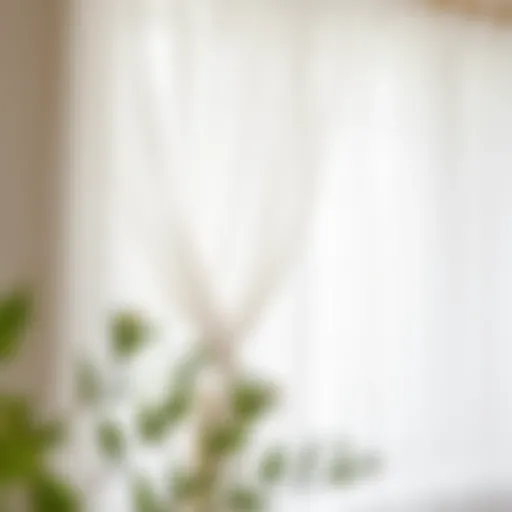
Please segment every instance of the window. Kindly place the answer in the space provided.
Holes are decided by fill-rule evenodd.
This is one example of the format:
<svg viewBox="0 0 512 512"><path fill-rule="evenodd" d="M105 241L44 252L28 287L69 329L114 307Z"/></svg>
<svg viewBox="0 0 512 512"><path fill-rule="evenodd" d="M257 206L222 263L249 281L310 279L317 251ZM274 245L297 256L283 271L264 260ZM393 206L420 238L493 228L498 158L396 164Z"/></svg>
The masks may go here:
<svg viewBox="0 0 512 512"><path fill-rule="evenodd" d="M261 436L283 434L293 439L346 435L360 445L378 447L387 464L382 477L335 496L312 496L289 510L334 509L340 503L366 504L372 510L382 502L500 488L507 483L507 434L511 426L507 305L510 293L510 174L508 170L512 71L508 56L512 41L510 33L461 20L433 18L423 11L394 7L352 9L340 3L317 2L301 6L284 2L174 2L171 10L141 1L137 12L120 9L116 34L111 110L113 151L109 209L109 292L112 303L142 304L162 327L158 347L137 370L145 392L158 392L163 354L174 354L203 327L183 317L176 278L184 270L171 266L173 217L177 211L204 262L204 273L222 317L237 326L253 287L267 279L257 268L294 247L261 303L261 313L238 340L245 363L273 376L283 387L285 398L281 412L264 427ZM295 231L298 216L306 228Z"/></svg>

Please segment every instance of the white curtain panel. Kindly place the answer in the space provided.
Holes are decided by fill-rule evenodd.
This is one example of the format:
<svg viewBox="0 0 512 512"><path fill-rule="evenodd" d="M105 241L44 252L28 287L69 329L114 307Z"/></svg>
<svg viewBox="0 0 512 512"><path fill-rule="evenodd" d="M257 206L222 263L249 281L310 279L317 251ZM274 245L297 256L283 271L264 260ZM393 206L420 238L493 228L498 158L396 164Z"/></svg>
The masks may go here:
<svg viewBox="0 0 512 512"><path fill-rule="evenodd" d="M507 312L512 298L512 173L512 32L479 22L432 15L421 9L387 4L271 0L134 0L119 3L111 26L115 37L109 109L112 149L108 182L108 284L111 303L135 305L150 313L159 327L159 341L136 370L141 393L157 393L166 373L165 361L205 331L234 340L246 365L274 378L283 388L283 402L279 412L262 427L261 439L352 439L358 446L377 448L386 461L381 477L334 495L285 496L277 510L355 510L366 504L373 510L406 497L500 488L510 483L512 443L511 321Z"/></svg>

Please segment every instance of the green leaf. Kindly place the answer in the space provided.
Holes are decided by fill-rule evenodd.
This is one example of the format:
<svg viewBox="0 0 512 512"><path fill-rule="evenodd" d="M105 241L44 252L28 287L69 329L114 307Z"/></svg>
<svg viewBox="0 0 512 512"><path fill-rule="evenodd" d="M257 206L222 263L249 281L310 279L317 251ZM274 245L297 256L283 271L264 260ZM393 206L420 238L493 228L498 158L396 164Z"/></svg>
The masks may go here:
<svg viewBox="0 0 512 512"><path fill-rule="evenodd" d="M303 485L311 483L319 464L320 453L318 448L316 445L310 444L302 447L299 452L296 463L296 478L299 483Z"/></svg>
<svg viewBox="0 0 512 512"><path fill-rule="evenodd" d="M274 449L274 450L267 452L262 459L259 471L261 481L267 484L275 484L284 477L286 466L286 457L284 451L281 449Z"/></svg>
<svg viewBox="0 0 512 512"><path fill-rule="evenodd" d="M31 476L36 473L43 461L42 457L48 446L47 432L37 423L30 403L26 397L11 395L1 395L0 400L0 482L10 481Z"/></svg>
<svg viewBox="0 0 512 512"><path fill-rule="evenodd" d="M153 442L161 441L167 433L169 424L165 409L162 407L145 407L138 413L138 431L140 436L144 441L152 443Z"/></svg>
<svg viewBox="0 0 512 512"><path fill-rule="evenodd" d="M0 394L0 436L3 434L16 432L17 433L30 431L30 427L34 420L34 417L27 397L19 395L4 394Z"/></svg>
<svg viewBox="0 0 512 512"><path fill-rule="evenodd" d="M21 478L26 478L36 473L41 461L42 450L31 407L26 397L7 395L0 395L0 484L4 482L11 482Z"/></svg>
<svg viewBox="0 0 512 512"><path fill-rule="evenodd" d="M275 391L270 385L255 381L248 380L236 383L233 388L232 393L232 407L234 413L240 421L247 422L253 422L266 412L273 405L275 398Z"/></svg>
<svg viewBox="0 0 512 512"><path fill-rule="evenodd" d="M263 510L263 499L260 493L255 489L240 486L232 489L228 492L227 503L229 510L235 512L258 512Z"/></svg>
<svg viewBox="0 0 512 512"><path fill-rule="evenodd" d="M169 397L164 406L165 413L169 423L173 425L184 419L189 410L193 398L191 390L185 389L181 389L176 391Z"/></svg>
<svg viewBox="0 0 512 512"><path fill-rule="evenodd" d="M0 301L0 362L11 358L16 355L20 347L22 335L28 324L32 310L32 302L31 297L26 291L19 291Z"/></svg>
<svg viewBox="0 0 512 512"><path fill-rule="evenodd" d="M129 359L138 353L148 340L149 334L149 330L148 326L142 317L135 312L125 311L115 315L112 324L113 351L116 356L121 359Z"/></svg>
<svg viewBox="0 0 512 512"><path fill-rule="evenodd" d="M103 455L110 460L118 460L123 457L126 449L126 444L124 435L120 428L117 424L110 422L104 422L99 426L97 436L98 434L98 445Z"/></svg>
<svg viewBox="0 0 512 512"><path fill-rule="evenodd" d="M47 463L46 457L49 451L57 446L62 439L64 425L57 421L41 423L34 413L34 409L27 397L12 395L0 395L0 489L3 485L21 483L27 483L42 473L44 474Z"/></svg>
<svg viewBox="0 0 512 512"><path fill-rule="evenodd" d="M357 468L352 459L342 455L337 456L331 461L329 471L329 477L330 483L336 486L341 485L345 485L354 481L357 475Z"/></svg>
<svg viewBox="0 0 512 512"><path fill-rule="evenodd" d="M168 434L170 429L174 427L185 418L190 408L190 404L193 396L185 390L180 390L174 392L163 404L159 405L145 407L141 409L138 415L138 431L143 440L149 442L155 442L160 441Z"/></svg>
<svg viewBox="0 0 512 512"><path fill-rule="evenodd" d="M65 440L66 434L66 427L65 423L58 421L53 421L39 427L37 431L37 438L40 446L43 451L46 451L54 448L59 445Z"/></svg>
<svg viewBox="0 0 512 512"><path fill-rule="evenodd" d="M0 441L0 451L2 455L0 458L0 489L3 484L24 481L30 478L38 472L42 462L41 454L35 448L33 439L27 438L13 438Z"/></svg>
<svg viewBox="0 0 512 512"><path fill-rule="evenodd" d="M78 400L83 404L88 406L95 405L98 403L101 397L102 389L98 371L94 365L90 362L82 362L77 369L77 376L76 385Z"/></svg>
<svg viewBox="0 0 512 512"><path fill-rule="evenodd" d="M139 478L132 484L132 494L133 512L166 512L157 494L147 479Z"/></svg>
<svg viewBox="0 0 512 512"><path fill-rule="evenodd" d="M205 473L201 474L188 473L183 471L178 471L173 474L171 490L174 499L179 502L188 499L200 497L212 489L213 483L213 475Z"/></svg>
<svg viewBox="0 0 512 512"><path fill-rule="evenodd" d="M33 507L33 512L77 512L83 510L83 508L79 491L74 489L65 481L49 475L43 475L36 479L31 486L31 499Z"/></svg>
<svg viewBox="0 0 512 512"><path fill-rule="evenodd" d="M208 455L217 456L225 456L230 455L239 450L243 445L246 439L246 431L242 425L234 423L226 423L228 424L213 426L204 433L204 448Z"/></svg>

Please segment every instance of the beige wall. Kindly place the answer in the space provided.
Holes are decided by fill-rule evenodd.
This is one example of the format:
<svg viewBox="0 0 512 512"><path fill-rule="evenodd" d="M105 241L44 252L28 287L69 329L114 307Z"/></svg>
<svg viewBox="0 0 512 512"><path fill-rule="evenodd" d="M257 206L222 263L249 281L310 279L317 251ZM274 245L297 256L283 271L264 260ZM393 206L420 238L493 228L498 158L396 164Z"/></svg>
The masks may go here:
<svg viewBox="0 0 512 512"><path fill-rule="evenodd" d="M61 106L65 91L63 62L66 24L65 0L0 0L0 293L21 281L33 283L38 290L39 304L38 335L27 342L21 362L8 373L2 370L1 381L19 382L43 394L52 370L49 364L52 347L51 340L55 338L53 319L56 267L56 226L59 184L61 171L59 120L61 116Z"/></svg>

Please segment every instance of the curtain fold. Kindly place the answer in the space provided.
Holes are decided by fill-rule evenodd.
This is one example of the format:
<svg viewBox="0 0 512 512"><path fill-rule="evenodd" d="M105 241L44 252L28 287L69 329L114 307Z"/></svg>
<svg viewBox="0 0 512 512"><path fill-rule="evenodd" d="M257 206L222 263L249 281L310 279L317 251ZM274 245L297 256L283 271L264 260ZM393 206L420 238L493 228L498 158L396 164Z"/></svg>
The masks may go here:
<svg viewBox="0 0 512 512"><path fill-rule="evenodd" d="M164 354L174 354L195 336L213 332L237 342L244 363L276 378L285 390L282 410L261 428L261 439L349 438L381 450L387 465L381 479L345 495L357 502L368 497L460 489L506 481L507 460L499 453L510 447L505 428L511 421L507 368L509 322L506 316L508 295L510 217L508 168L512 155L508 144L512 66L508 61L512 38L508 31L453 18L435 18L421 10L402 7L352 8L329 2L134 2L119 17L113 114L115 141L111 199L110 285L112 301L144 304L164 326L161 345L138 369L141 386L157 391ZM342 498L318 497L318 510L334 510Z"/></svg>

